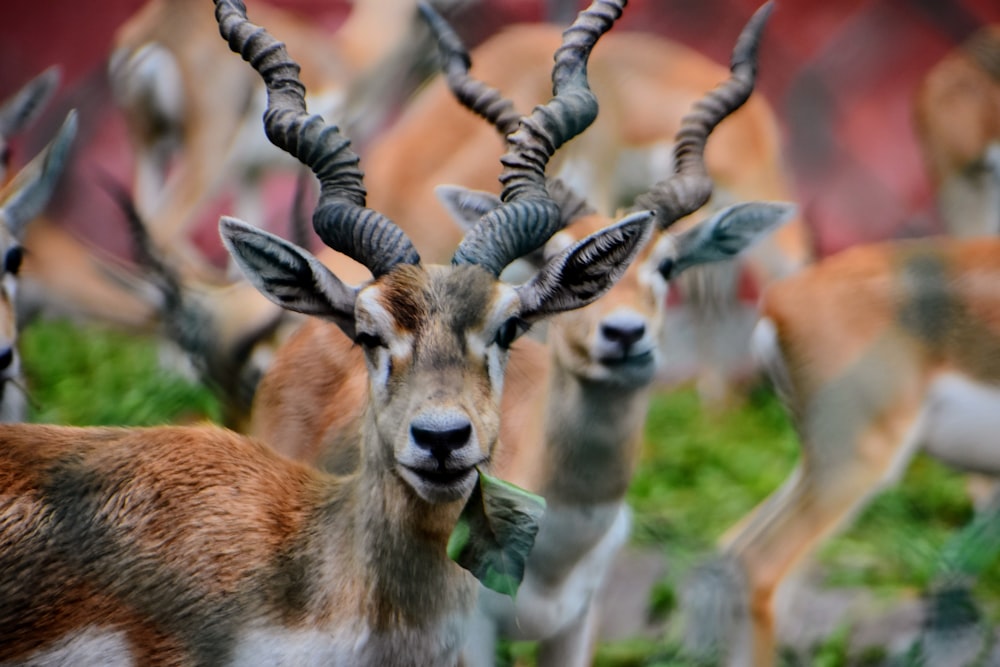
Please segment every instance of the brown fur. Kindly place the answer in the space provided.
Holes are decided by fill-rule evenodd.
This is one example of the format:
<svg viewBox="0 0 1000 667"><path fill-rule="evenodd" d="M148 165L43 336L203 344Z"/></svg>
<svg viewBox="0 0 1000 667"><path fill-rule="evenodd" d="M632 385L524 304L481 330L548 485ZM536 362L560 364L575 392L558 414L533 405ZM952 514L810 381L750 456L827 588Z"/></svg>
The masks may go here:
<svg viewBox="0 0 1000 667"><path fill-rule="evenodd" d="M444 544L458 508L446 513L406 512L409 491L398 482L383 480L389 491L379 502L380 491L360 487L350 478L333 478L279 456L266 446L217 428L89 429L23 425L0 428L1 514L10 518L3 523L0 588L0 634L7 638L0 650L0 660L14 660L73 629L91 626L125 630L131 643L156 658L143 664L221 664L247 623L255 619L287 627L324 625L360 613L375 630L389 630L401 623L421 626L440 609L471 602L471 579L443 557ZM358 557L350 546L386 544L386 559L405 541L414 539L402 564L421 565L423 580L361 573L377 567L378 559ZM427 597L426 582L438 580L433 596ZM369 503L395 504L394 513ZM333 556L336 570L325 564Z"/></svg>

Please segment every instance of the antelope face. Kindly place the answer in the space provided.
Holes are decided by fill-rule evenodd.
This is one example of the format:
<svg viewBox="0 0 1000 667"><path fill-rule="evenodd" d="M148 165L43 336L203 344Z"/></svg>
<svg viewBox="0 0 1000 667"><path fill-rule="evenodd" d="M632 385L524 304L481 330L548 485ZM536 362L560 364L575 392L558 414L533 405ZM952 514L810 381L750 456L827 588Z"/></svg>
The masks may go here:
<svg viewBox="0 0 1000 667"><path fill-rule="evenodd" d="M8 382L20 376L20 364L16 346L17 332L15 309L17 278L23 255L22 245L9 230L2 211L0 211L0 251L0 311L0 401Z"/></svg>
<svg viewBox="0 0 1000 667"><path fill-rule="evenodd" d="M70 149L74 139L77 125L75 112L70 112L56 135L47 147L20 170L16 176L0 190L0 400L0 421L19 421L24 419L24 400L4 395L7 384L20 378L20 366L16 346L17 329L15 318L15 304L17 277L23 256L20 239L28 222L38 216L47 203L67 163Z"/></svg>
<svg viewBox="0 0 1000 667"><path fill-rule="evenodd" d="M550 323L549 336L562 366L577 375L592 381L606 382L628 387L640 387L652 381L660 356L657 342L663 322L667 282L656 269L659 255L664 249L661 242L650 242L620 280L599 300L580 310L562 314ZM574 223L571 229L557 234L546 247L546 255L571 243L579 233L588 229L587 220Z"/></svg>
<svg viewBox="0 0 1000 667"><path fill-rule="evenodd" d="M404 265L361 290L355 308L355 339L364 349L370 377L371 403L380 442L392 443L391 464L395 471L419 496L430 502L449 502L466 496L476 483L475 467L488 461L499 434L499 404L509 345L520 329L517 317L519 301L515 290L473 265L454 267Z"/></svg>

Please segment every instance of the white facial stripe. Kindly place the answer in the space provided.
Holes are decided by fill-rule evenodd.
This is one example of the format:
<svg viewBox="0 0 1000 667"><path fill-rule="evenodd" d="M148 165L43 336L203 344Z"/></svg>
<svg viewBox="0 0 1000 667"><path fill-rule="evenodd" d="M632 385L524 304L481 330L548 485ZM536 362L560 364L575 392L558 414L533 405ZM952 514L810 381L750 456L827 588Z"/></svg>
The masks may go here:
<svg viewBox="0 0 1000 667"><path fill-rule="evenodd" d="M550 259L574 244L576 240L571 234L565 231L561 231L552 236L546 244L544 248L544 255L546 259Z"/></svg>
<svg viewBox="0 0 1000 667"><path fill-rule="evenodd" d="M379 336L387 346L391 357L409 356L412 342L412 335L401 333L396 326L395 319L379 300L380 291L377 286L368 286L360 292L355 306L357 319L357 332L373 334Z"/></svg>
<svg viewBox="0 0 1000 667"><path fill-rule="evenodd" d="M485 358L487 365L487 369L493 390L498 395L502 392L504 371L507 358L507 352L494 345L496 333L499 327L516 314L519 301L516 290L511 286L501 282L497 287L496 296L492 311L486 319L485 329L480 332L467 332L467 341L468 351L471 357L480 359Z"/></svg>
<svg viewBox="0 0 1000 667"><path fill-rule="evenodd" d="M380 291L377 285L370 285L362 289L358 294L355 306L359 333L369 333L381 335L394 329L394 320L379 300Z"/></svg>
<svg viewBox="0 0 1000 667"><path fill-rule="evenodd" d="M669 288L668 282L659 271L659 266L664 259L671 258L676 258L677 252L676 245L672 236L668 232L659 236L647 258L638 265L638 282L643 288L652 291L656 304L661 305L665 299Z"/></svg>
<svg viewBox="0 0 1000 667"><path fill-rule="evenodd" d="M376 285L366 287L359 292L355 308L357 334L372 334L383 341L386 347L378 347L365 354L369 369L374 396L380 400L386 400L385 392L388 385L392 358L408 358L412 353L412 334L402 334L396 327L394 318L379 300L380 291Z"/></svg>
<svg viewBox="0 0 1000 667"><path fill-rule="evenodd" d="M516 313L516 310L519 305L519 299L516 290L513 286L502 283L498 283L497 288L496 297L490 317L487 320L487 328L491 330L497 327Z"/></svg>

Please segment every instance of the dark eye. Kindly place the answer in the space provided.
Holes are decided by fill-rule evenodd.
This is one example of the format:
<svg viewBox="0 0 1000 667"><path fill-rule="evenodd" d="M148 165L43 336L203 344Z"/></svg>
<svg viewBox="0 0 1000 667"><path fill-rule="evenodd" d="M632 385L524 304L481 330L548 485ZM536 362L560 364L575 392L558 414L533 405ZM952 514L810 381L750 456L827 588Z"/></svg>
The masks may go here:
<svg viewBox="0 0 1000 667"><path fill-rule="evenodd" d="M17 275L21 266L23 258L23 252L20 246L16 246L9 249L6 253L4 259L4 272L13 275Z"/></svg>
<svg viewBox="0 0 1000 667"><path fill-rule="evenodd" d="M528 323L516 317L506 320L498 329L494 341L495 344L504 349L509 348L512 343L522 334L528 329Z"/></svg>
<svg viewBox="0 0 1000 667"><path fill-rule="evenodd" d="M664 258L657 267L658 272L662 275L664 279L669 281L673 275L675 267L675 262L673 258Z"/></svg>
<svg viewBox="0 0 1000 667"><path fill-rule="evenodd" d="M367 349L373 349L381 347L386 347L385 341L381 337L376 334L361 332L362 333L357 333L355 339L356 343Z"/></svg>
<svg viewBox="0 0 1000 667"><path fill-rule="evenodd" d="M3 146L0 150L0 167L4 168L9 167L11 160L11 149L7 146Z"/></svg>

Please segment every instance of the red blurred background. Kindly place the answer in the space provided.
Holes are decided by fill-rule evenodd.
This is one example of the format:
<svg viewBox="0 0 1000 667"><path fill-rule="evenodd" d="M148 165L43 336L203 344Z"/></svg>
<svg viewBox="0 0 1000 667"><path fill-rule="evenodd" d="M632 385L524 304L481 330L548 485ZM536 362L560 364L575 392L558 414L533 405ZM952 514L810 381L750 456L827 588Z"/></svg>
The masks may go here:
<svg viewBox="0 0 1000 667"><path fill-rule="evenodd" d="M895 236L921 235L941 230L912 128L911 100L921 76L950 48L983 23L1000 22L1000 4L994 0L780 0L763 43L758 93L768 97L783 124L787 161L797 188L797 198L815 232L820 253L827 254L852 244ZM95 170L103 170L128 181L132 165L122 123L110 100L104 71L113 32L144 3L140 0L103 0L99 3L49 0L32 3L10 3L5 7L0 50L0 100L52 63L63 66L63 81L58 98L41 120L14 143L16 165L45 144L70 106L81 112L81 129L74 169L63 185L52 211L80 234L116 252L125 253L124 225L116 208L93 182ZM734 36L756 6L756 0L632 0L617 30L647 30L691 45L719 62L726 62ZM544 8L541 0L482 0L476 8L464 13L457 29L472 46L510 22L543 20ZM299 11L334 32L350 7L344 0L272 0L276 4Z"/></svg>

